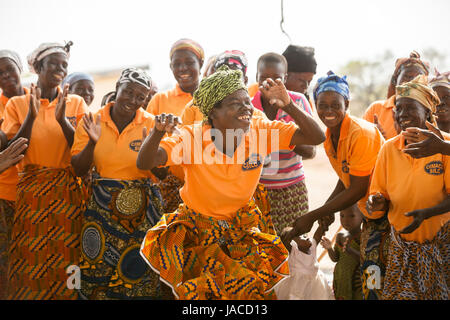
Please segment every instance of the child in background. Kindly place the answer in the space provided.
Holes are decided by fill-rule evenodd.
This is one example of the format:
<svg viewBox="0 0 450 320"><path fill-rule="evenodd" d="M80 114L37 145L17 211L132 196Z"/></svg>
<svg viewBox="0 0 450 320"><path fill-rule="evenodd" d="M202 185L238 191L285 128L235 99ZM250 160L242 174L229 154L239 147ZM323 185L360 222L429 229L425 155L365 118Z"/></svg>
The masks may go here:
<svg viewBox="0 0 450 320"><path fill-rule="evenodd" d="M322 238L321 244L328 252L330 259L336 263L333 275L333 289L336 300L362 300L362 290L360 266L360 242L361 234L362 214L356 204L350 207L345 209L340 212L340 216L341 224L345 231L338 233L336 239L336 243L333 249L330 240L325 237Z"/></svg>
<svg viewBox="0 0 450 320"><path fill-rule="evenodd" d="M314 235L312 240L302 236L294 238L290 243L291 247L287 248L290 252L289 258L288 262L291 276L279 284L275 289L278 300L334 300L332 288L328 283L324 274L319 268L319 264L317 260L316 251L317 245L326 231L328 230L328 225L320 224ZM285 233L290 231L291 227L287 227L282 231Z"/></svg>

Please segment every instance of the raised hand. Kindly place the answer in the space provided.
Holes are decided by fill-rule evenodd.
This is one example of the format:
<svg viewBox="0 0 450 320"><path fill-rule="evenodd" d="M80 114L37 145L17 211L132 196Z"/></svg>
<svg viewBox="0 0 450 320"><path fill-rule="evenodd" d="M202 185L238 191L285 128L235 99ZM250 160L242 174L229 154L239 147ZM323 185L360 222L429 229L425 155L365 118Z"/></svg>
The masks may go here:
<svg viewBox="0 0 450 320"><path fill-rule="evenodd" d="M40 106L41 90L35 84L31 84L30 91L29 113L34 120L37 116L39 112Z"/></svg>
<svg viewBox="0 0 450 320"><path fill-rule="evenodd" d="M172 114L167 114L163 113L160 115L155 116L155 128L157 131L171 133L179 131L176 127L177 125L181 123L181 119L179 117L175 116Z"/></svg>
<svg viewBox="0 0 450 320"><path fill-rule="evenodd" d="M366 204L366 208L369 214L376 211L386 211L388 207L388 202L386 198L380 193L379 193L374 194L369 196Z"/></svg>
<svg viewBox="0 0 450 320"><path fill-rule="evenodd" d="M0 152L0 173L12 166L18 163L24 157L23 152L27 149L28 145L27 142L29 141L25 138L20 137L16 140L7 148L2 152Z"/></svg>
<svg viewBox="0 0 450 320"><path fill-rule="evenodd" d="M86 132L88 135L90 140L95 144L97 143L101 135L101 124L100 120L101 120L100 114L97 115L95 123L93 117L93 116L91 112L90 111L88 115L85 114L83 117L83 127Z"/></svg>
<svg viewBox="0 0 450 320"><path fill-rule="evenodd" d="M323 236L320 242L320 243L324 249L328 250L332 248L332 244L330 240L328 238L324 237Z"/></svg>
<svg viewBox="0 0 450 320"><path fill-rule="evenodd" d="M57 96L58 101L57 104L55 108L55 117L58 122L60 122L64 120L65 119L66 103L69 88L69 84L66 84L63 89L63 91L58 93L58 98Z"/></svg>
<svg viewBox="0 0 450 320"><path fill-rule="evenodd" d="M423 209L418 209L420 210L415 210L404 214L408 217L413 217L413 222L398 232L405 234L411 233L418 228L421 224L427 217L427 212Z"/></svg>
<svg viewBox="0 0 450 320"><path fill-rule="evenodd" d="M268 77L262 84L259 88L262 94L267 100L272 105L278 108L283 108L287 106L291 103L291 99L281 79L276 79L275 81Z"/></svg>
<svg viewBox="0 0 450 320"><path fill-rule="evenodd" d="M428 130L417 128L407 128L402 134L407 140L409 143L403 151L408 154L415 158L421 158L433 155L438 153L442 153L445 143L443 136L439 129L438 129L428 122L426 123Z"/></svg>

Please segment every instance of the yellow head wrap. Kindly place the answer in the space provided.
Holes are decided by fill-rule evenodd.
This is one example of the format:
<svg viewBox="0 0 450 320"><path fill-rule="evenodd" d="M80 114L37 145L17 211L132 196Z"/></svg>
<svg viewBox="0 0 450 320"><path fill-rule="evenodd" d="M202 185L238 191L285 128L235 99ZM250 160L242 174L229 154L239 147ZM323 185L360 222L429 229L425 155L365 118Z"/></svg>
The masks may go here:
<svg viewBox="0 0 450 320"><path fill-rule="evenodd" d="M438 96L434 90L428 85L427 76L425 75L419 75L409 82L396 86L396 100L405 97L413 99L419 102L426 108L430 110L433 115L436 110L436 105L440 104L440 100Z"/></svg>
<svg viewBox="0 0 450 320"><path fill-rule="evenodd" d="M193 104L199 107L200 110L203 114L205 120L207 119L209 114L215 105L225 99L229 95L240 89L248 90L242 79L242 72L239 70L232 70L226 65L222 65L218 70L208 77L202 79L198 88L194 93L193 97L194 99Z"/></svg>

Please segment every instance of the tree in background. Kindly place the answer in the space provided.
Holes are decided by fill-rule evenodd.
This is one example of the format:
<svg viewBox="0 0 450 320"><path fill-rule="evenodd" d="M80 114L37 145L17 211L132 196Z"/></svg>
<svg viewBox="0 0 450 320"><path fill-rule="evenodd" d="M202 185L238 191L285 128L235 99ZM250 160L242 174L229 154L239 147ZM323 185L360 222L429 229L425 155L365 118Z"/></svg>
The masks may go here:
<svg viewBox="0 0 450 320"><path fill-rule="evenodd" d="M347 75L347 80L349 84L351 92L351 101L350 108L353 115L358 116L362 116L367 107L373 102L377 100L383 100L387 98L387 91L389 82L393 71L396 58L390 50L386 50L383 54L377 56L373 59L359 59L351 60L339 69L338 73L342 75ZM446 55L439 52L433 48L427 48L419 52L425 61L429 61L431 65L431 74L434 74L434 65L441 71L447 71L446 59Z"/></svg>

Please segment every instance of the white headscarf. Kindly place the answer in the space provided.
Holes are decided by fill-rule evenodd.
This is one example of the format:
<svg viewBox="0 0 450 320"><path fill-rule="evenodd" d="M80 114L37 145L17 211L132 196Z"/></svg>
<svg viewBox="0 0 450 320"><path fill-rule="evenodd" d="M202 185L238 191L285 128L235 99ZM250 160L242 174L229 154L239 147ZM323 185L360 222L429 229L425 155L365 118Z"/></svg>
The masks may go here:
<svg viewBox="0 0 450 320"><path fill-rule="evenodd" d="M35 69L36 64L43 59L48 56L54 53L61 53L65 54L69 59L70 55L70 47L74 42L70 41L64 45L57 43L43 43L29 55L28 54L27 60L30 70L35 73L39 73Z"/></svg>

